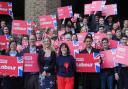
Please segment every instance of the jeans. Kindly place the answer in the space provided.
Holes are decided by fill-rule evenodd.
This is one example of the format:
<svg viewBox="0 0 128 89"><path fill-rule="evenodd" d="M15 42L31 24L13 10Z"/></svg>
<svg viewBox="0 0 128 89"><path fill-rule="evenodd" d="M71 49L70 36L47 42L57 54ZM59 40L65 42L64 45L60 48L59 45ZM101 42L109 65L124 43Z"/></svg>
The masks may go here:
<svg viewBox="0 0 128 89"><path fill-rule="evenodd" d="M108 89L106 88L110 89L113 89L113 87L114 75L108 75L108 73L107 72L103 72L102 74L101 72L101 89Z"/></svg>

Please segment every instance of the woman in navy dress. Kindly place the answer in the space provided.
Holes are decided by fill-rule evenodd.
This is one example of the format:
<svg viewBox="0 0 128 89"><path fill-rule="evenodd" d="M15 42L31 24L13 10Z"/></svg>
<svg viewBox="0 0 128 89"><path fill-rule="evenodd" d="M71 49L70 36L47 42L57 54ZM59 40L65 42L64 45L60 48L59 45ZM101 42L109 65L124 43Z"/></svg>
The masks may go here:
<svg viewBox="0 0 128 89"><path fill-rule="evenodd" d="M40 50L39 55L39 60L38 61L40 70L39 81L39 89L55 89L55 80L56 82L55 75L55 65L56 61L55 63L56 59L56 54L51 45L51 39L47 37L42 40L43 44L43 48Z"/></svg>

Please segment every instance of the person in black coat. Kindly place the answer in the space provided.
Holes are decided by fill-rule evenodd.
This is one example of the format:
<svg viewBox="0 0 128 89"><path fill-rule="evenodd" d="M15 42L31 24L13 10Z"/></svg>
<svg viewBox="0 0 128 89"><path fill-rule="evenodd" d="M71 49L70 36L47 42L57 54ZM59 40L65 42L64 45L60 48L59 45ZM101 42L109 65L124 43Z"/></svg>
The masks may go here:
<svg viewBox="0 0 128 89"><path fill-rule="evenodd" d="M47 37L43 39L43 49L42 47L39 53L39 57L38 62L40 71L39 80L39 89L56 89L55 83L56 85L56 81L55 77L56 79L55 68L56 58L56 54L53 48L52 47L51 43L51 39Z"/></svg>
<svg viewBox="0 0 128 89"><path fill-rule="evenodd" d="M38 81L39 73L37 72L25 72L24 75L24 85L25 89L38 89ZM23 53L35 53L35 54L39 52L39 48L38 50L35 44L36 40L36 39L35 35L30 35L29 38L29 46L23 50Z"/></svg>
<svg viewBox="0 0 128 89"><path fill-rule="evenodd" d="M100 73L77 73L78 81L78 83L81 83L83 88L84 89L100 89ZM100 51L96 49L91 46L91 45L93 41L92 36L91 35L87 35L85 38L84 42L86 46L87 47L83 50L79 52L83 54L100 53L98 52ZM99 63L101 62L100 60Z"/></svg>

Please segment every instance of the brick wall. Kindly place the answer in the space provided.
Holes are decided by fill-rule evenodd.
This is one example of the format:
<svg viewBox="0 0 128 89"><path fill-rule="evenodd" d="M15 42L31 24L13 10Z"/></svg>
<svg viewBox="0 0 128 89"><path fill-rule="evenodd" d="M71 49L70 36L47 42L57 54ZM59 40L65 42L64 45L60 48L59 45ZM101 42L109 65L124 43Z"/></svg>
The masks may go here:
<svg viewBox="0 0 128 89"><path fill-rule="evenodd" d="M36 21L38 20L37 17L41 15L54 14L56 12L56 8L60 6L61 6L61 0L25 0L25 19L30 17L34 17Z"/></svg>

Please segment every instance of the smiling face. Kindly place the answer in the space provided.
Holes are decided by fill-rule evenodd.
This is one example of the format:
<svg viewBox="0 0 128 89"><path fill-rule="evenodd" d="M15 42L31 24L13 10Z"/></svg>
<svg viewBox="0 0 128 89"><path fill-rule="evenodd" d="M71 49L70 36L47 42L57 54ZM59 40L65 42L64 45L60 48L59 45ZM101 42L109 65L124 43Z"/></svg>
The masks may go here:
<svg viewBox="0 0 128 89"><path fill-rule="evenodd" d="M67 55L67 48L64 44L62 47L61 45L61 51L63 56L66 55Z"/></svg>
<svg viewBox="0 0 128 89"><path fill-rule="evenodd" d="M107 37L109 40L112 39L112 32L107 32L106 35L107 33Z"/></svg>
<svg viewBox="0 0 128 89"><path fill-rule="evenodd" d="M104 31L104 27L99 27L99 31L100 33L104 33L105 29Z"/></svg>
<svg viewBox="0 0 128 89"><path fill-rule="evenodd" d="M44 38L42 42L43 42L44 49L45 48L49 48L51 45L51 40L48 38Z"/></svg>
<svg viewBox="0 0 128 89"><path fill-rule="evenodd" d="M103 25L104 23L104 19L102 18L99 19L99 24Z"/></svg>
<svg viewBox="0 0 128 89"><path fill-rule="evenodd" d="M126 46L128 41L127 38L128 37L122 37L121 42L122 45Z"/></svg>
<svg viewBox="0 0 128 89"><path fill-rule="evenodd" d="M103 39L102 44L103 49L107 49L109 45L108 42L108 40L104 40Z"/></svg>
<svg viewBox="0 0 128 89"><path fill-rule="evenodd" d="M16 46L16 42L11 42L10 45L10 50L16 50L17 44Z"/></svg>
<svg viewBox="0 0 128 89"><path fill-rule="evenodd" d="M3 28L4 34L9 34L9 30L8 27L5 27Z"/></svg>
<svg viewBox="0 0 128 89"><path fill-rule="evenodd" d="M37 40L42 38L41 32L40 31L36 31L36 34Z"/></svg>
<svg viewBox="0 0 128 89"><path fill-rule="evenodd" d="M34 35L30 35L29 40L29 45L31 46L35 46L36 38Z"/></svg>
<svg viewBox="0 0 128 89"><path fill-rule="evenodd" d="M91 47L92 43L92 39L90 38L86 38L85 43L86 47L89 48Z"/></svg>
<svg viewBox="0 0 128 89"><path fill-rule="evenodd" d="M119 37L121 36L121 30L117 30L116 32L116 36Z"/></svg>

